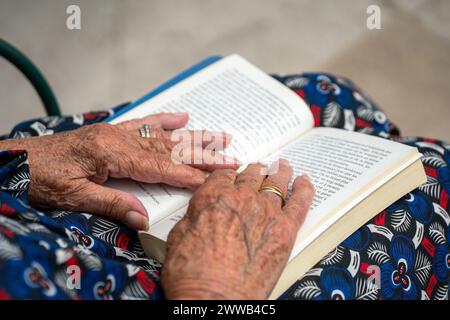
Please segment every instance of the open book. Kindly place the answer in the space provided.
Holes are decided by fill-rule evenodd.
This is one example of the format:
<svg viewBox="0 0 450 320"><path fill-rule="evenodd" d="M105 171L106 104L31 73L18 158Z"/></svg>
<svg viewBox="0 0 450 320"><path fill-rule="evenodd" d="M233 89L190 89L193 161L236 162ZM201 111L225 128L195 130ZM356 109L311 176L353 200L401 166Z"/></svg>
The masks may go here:
<svg viewBox="0 0 450 320"><path fill-rule="evenodd" d="M211 63L149 99L145 99L109 122L116 123L145 116L153 113L186 111L190 114L189 129L223 130L231 134L233 138L225 153L236 157L245 165L251 162L269 162L281 157L288 159L294 169L294 176L308 174L316 188L316 194L306 219L299 232L287 265L270 297L277 298L318 261L347 237L374 216L402 196L427 181L417 149L378 137L332 128L313 128L313 116L305 102L292 91L237 55L231 55ZM163 262L165 254L165 242L170 231L185 214L192 191L161 185L153 185L134 182L130 180L109 180L106 185L135 194L149 211L149 231L138 233L147 255Z"/></svg>

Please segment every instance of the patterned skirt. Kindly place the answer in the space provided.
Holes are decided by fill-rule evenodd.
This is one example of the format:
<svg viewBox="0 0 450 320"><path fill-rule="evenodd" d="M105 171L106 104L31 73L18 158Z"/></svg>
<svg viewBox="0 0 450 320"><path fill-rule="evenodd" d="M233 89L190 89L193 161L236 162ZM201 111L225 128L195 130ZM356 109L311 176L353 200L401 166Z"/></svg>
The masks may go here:
<svg viewBox="0 0 450 320"><path fill-rule="evenodd" d="M330 252L279 298L288 299L448 299L450 268L450 200L450 144L433 139L413 137L401 137L400 132L374 102L349 80L328 74L309 74L273 76L290 88L307 102L314 116L316 126L335 127L379 136L417 147L423 155L422 160L427 176L427 182L403 197L377 215ZM0 150L0 299L163 299L164 295L159 282L160 263L145 256L136 232L117 222L108 220L82 212L52 211L45 212L34 209L28 204L27 194L30 177L25 150ZM103 120L126 106L122 105L109 110L69 116L34 119L17 125L5 138L24 138L71 130Z"/></svg>

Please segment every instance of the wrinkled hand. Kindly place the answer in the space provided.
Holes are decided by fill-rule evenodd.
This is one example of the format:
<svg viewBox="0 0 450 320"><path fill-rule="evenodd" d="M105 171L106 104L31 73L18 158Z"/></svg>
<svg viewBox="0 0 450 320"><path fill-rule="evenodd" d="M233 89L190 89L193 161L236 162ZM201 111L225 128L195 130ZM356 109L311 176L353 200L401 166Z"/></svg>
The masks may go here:
<svg viewBox="0 0 450 320"><path fill-rule="evenodd" d="M167 254L162 274L162 286L168 299L264 299L268 297L286 264L297 234L311 204L314 193L314 187L305 175L294 179L292 194L285 206L281 208L281 198L270 192L257 193L262 186L275 185L279 187L286 193L293 171L286 160L280 160L278 172L266 177L262 172L263 166L259 164L249 165L240 175L232 170L217 170L208 177L206 182L195 193L191 200L187 214L170 232L167 244Z"/></svg>
<svg viewBox="0 0 450 320"><path fill-rule="evenodd" d="M9 141L9 148L18 148L27 150L31 177L29 188L29 203L36 207L82 211L119 220L133 228L140 229L148 229L148 214L142 204L134 195L121 191L108 188L101 185L109 178L128 178L147 183L164 183L174 186L194 189L203 183L206 177L204 170L210 170L218 168L234 168L238 166L236 161L225 161L223 154L203 149L212 142L218 145L227 146L230 137L225 134L201 135L206 138L201 140L199 145L193 145L189 152L202 154L201 161L195 165L178 164L171 159L171 151L178 142L171 140L171 130L182 127L188 122L188 114L159 114L140 119L128 121L115 126L104 123L94 124L72 131L53 135L21 140ZM144 124L151 125L151 138L141 138L138 128ZM210 141L216 139L223 141Z"/></svg>

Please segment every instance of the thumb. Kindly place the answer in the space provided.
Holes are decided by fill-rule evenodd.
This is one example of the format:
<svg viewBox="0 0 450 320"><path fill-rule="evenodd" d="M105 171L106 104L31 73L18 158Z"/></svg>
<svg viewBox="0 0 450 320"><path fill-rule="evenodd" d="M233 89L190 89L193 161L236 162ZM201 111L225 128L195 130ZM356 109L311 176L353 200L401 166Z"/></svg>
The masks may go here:
<svg viewBox="0 0 450 320"><path fill-rule="evenodd" d="M120 221L130 227L137 230L148 230L148 214L145 208L139 200L134 196L126 192L105 187L88 181L84 187L83 185L83 197L76 209L80 211L85 211L89 213Z"/></svg>

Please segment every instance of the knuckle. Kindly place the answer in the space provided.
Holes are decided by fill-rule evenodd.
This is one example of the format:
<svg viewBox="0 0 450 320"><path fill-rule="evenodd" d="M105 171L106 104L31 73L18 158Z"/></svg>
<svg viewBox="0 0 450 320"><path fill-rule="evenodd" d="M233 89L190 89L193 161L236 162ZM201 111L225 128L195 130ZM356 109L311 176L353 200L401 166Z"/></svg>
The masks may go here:
<svg viewBox="0 0 450 320"><path fill-rule="evenodd" d="M235 177L236 173L237 172L231 169L218 169L214 171L213 172L209 177L210 177L210 181L218 177L223 177L231 180L231 179Z"/></svg>
<svg viewBox="0 0 450 320"><path fill-rule="evenodd" d="M302 211L302 203L300 203L294 202L289 205L289 210L297 215L298 214Z"/></svg>
<svg viewBox="0 0 450 320"><path fill-rule="evenodd" d="M230 169L221 169L214 171L217 172L219 174L226 176L234 177L236 172L234 170Z"/></svg>
<svg viewBox="0 0 450 320"><path fill-rule="evenodd" d="M269 208L271 213L276 212L280 209L281 204L281 200L280 199L277 195L270 193L266 194L264 195L266 196L262 196L262 200L264 201L264 204L268 210Z"/></svg>
<svg viewBox="0 0 450 320"><path fill-rule="evenodd" d="M166 153L167 152L171 152L174 147L177 143L175 142L170 141L172 140L164 140L164 145Z"/></svg>
<svg viewBox="0 0 450 320"><path fill-rule="evenodd" d="M160 140L161 139L156 139L152 141L152 144L154 148L157 152L162 153L167 153L171 149L166 141Z"/></svg>
<svg viewBox="0 0 450 320"><path fill-rule="evenodd" d="M98 124L93 124L87 127L87 133L84 139L87 144L88 145L96 149L101 148L101 149L108 146L112 134L113 136L117 129L113 125L106 123L96 123Z"/></svg>
<svg viewBox="0 0 450 320"><path fill-rule="evenodd" d="M260 179L254 176L245 176L239 181L242 183L246 185L248 184L253 185L258 185L260 183Z"/></svg>
<svg viewBox="0 0 450 320"><path fill-rule="evenodd" d="M118 128L116 128L112 125L108 123L96 123L94 124L93 124L88 127L91 132L98 135L102 135L106 133L109 133L116 130Z"/></svg>
<svg viewBox="0 0 450 320"><path fill-rule="evenodd" d="M170 160L166 159L164 159L155 161L154 160L154 164L158 173L160 178L163 178L169 171L170 173L171 164Z"/></svg>
<svg viewBox="0 0 450 320"><path fill-rule="evenodd" d="M237 212L241 211L236 209L240 207L240 197L238 193L230 192L225 192L216 196L216 201L218 205L223 205L228 209L225 211Z"/></svg>
<svg viewBox="0 0 450 320"><path fill-rule="evenodd" d="M158 127L155 127L151 129L152 135L153 137L158 138L163 138L165 137L164 130L162 128Z"/></svg>
<svg viewBox="0 0 450 320"><path fill-rule="evenodd" d="M239 197L247 198L253 196L257 195L256 194L255 190L252 187L252 186L246 183L247 184L242 184L238 186L239 192L236 193L236 196Z"/></svg>
<svg viewBox="0 0 450 320"><path fill-rule="evenodd" d="M247 168L247 169L251 171L265 168L267 166L262 163L256 162L258 163L250 163Z"/></svg>
<svg viewBox="0 0 450 320"><path fill-rule="evenodd" d="M196 192L195 192L190 201L190 206L191 206L195 208L202 208L214 203L217 203L219 198L219 194L214 190L208 189L200 189Z"/></svg>

